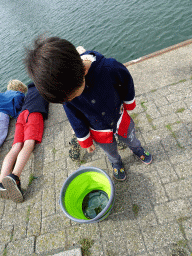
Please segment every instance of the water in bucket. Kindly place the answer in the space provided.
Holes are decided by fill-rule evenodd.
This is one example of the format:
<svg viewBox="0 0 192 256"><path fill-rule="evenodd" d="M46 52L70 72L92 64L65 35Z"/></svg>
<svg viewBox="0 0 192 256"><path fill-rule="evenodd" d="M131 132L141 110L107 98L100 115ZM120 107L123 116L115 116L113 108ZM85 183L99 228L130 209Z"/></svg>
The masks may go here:
<svg viewBox="0 0 192 256"><path fill-rule="evenodd" d="M82 205L83 212L86 217L90 219L92 219L96 217L106 206L109 200L107 193L101 190L94 190L87 194L84 199Z"/></svg>

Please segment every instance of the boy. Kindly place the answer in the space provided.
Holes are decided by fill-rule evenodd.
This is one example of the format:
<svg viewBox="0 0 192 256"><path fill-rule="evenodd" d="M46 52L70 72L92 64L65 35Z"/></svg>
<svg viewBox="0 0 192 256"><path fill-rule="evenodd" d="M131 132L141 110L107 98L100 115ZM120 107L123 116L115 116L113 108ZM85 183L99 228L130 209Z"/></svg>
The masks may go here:
<svg viewBox="0 0 192 256"><path fill-rule="evenodd" d="M28 85L28 92L25 98L23 106L17 120L16 124L16 128L15 132L13 145L11 149L4 159L2 166L0 177L0 197L6 199L10 198L13 202L19 203L23 201L23 195L21 189L20 176L34 148L36 143L41 143L43 134L44 124L44 119L46 119L48 115L48 102L40 95L35 86L33 82Z"/></svg>
<svg viewBox="0 0 192 256"><path fill-rule="evenodd" d="M16 118L18 115L23 103L25 95L24 95L27 91L27 86L20 81L18 80L12 80L8 82L7 91L3 93L0 93L0 146L2 145L6 138L8 133L8 129L9 125L10 117Z"/></svg>
<svg viewBox="0 0 192 256"><path fill-rule="evenodd" d="M126 143L136 156L137 155L143 163L149 164L152 160L152 156L142 148L140 142L135 135L134 122L126 111L135 109L135 94L133 80L127 68L112 58L106 58L98 52L92 51L82 51L81 56L74 46L66 40L55 37L44 39L37 39L34 45L34 49L28 50L25 62L28 72L35 83L42 96L48 101L56 103L62 103L66 113L81 147L86 148L89 153L95 151L94 141L106 152L113 168L113 176L116 180L123 181L126 177L121 158L117 150L117 144L114 135L116 133L120 141Z"/></svg>

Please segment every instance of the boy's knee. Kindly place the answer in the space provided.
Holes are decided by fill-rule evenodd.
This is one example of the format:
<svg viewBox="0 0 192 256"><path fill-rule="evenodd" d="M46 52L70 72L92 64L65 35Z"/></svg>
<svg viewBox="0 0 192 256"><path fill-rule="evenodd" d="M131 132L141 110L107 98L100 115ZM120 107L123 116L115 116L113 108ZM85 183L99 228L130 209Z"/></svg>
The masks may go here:
<svg viewBox="0 0 192 256"><path fill-rule="evenodd" d="M21 151L22 147L23 147L23 143L21 142L17 142L19 143L15 143L12 147L11 150L13 151L17 151L17 152Z"/></svg>
<svg viewBox="0 0 192 256"><path fill-rule="evenodd" d="M32 149L35 147L35 140L27 140L24 142L24 146Z"/></svg>

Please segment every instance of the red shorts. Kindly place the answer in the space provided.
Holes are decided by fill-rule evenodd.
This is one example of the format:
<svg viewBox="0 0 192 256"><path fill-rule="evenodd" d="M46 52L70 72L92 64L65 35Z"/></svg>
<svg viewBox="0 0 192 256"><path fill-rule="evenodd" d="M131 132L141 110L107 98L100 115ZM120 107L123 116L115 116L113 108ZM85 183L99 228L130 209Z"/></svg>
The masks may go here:
<svg viewBox="0 0 192 256"><path fill-rule="evenodd" d="M14 140L13 144L20 142L24 142L27 140L35 140L37 144L38 143L41 143L43 135L44 126L44 122L42 114L38 112L31 113L30 114L28 110L23 110L19 115L17 120L16 125Z"/></svg>

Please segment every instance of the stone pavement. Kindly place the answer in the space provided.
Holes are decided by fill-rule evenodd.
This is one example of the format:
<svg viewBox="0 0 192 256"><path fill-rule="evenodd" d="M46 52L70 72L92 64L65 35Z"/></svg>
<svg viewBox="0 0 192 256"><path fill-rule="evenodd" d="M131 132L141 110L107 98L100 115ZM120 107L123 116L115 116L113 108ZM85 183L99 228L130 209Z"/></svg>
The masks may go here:
<svg viewBox="0 0 192 256"><path fill-rule="evenodd" d="M120 150L127 173L127 180L121 183L115 182L116 194L114 209L106 220L93 224L80 224L70 221L63 213L59 205L59 194L63 183L68 176L81 165L98 167L104 170L111 176L112 172L110 165L103 152L98 147L94 153L89 155L85 150L81 150L81 156L79 161L72 161L69 157L70 141L72 137L72 130L61 105L50 104L49 118L45 123L45 130L42 145L37 145L21 177L22 185L25 192L25 201L21 204L16 204L9 200L0 200L0 255L6 256L53 255L68 255L62 252L70 249L75 250L81 247L82 255L105 256L161 256L192 255L192 113L192 39L178 45L131 62L126 63L135 81L137 107L131 114L135 122L137 135L146 149L153 153L153 161L151 165L147 166L143 164L132 154L128 148ZM10 148L13 138L15 121L11 120L8 138L0 150L0 163L3 159Z"/></svg>

